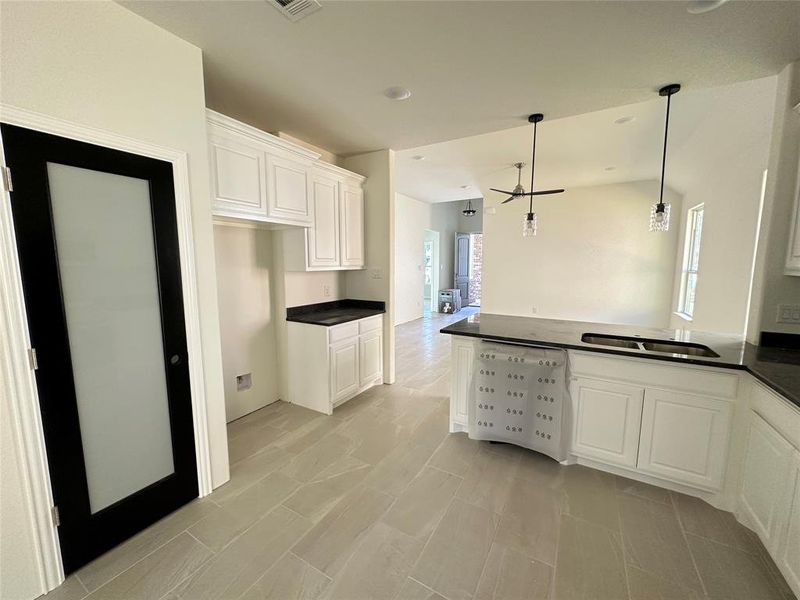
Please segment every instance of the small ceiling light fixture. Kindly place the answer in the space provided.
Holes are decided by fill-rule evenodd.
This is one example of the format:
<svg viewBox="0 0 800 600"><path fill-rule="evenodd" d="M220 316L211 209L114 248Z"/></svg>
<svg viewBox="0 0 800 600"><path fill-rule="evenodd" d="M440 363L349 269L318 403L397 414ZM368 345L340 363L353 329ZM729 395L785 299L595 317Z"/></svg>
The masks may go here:
<svg viewBox="0 0 800 600"><path fill-rule="evenodd" d="M604 168L605 171L610 172L616 170L616 167L614 166L608 166Z"/></svg>
<svg viewBox="0 0 800 600"><path fill-rule="evenodd" d="M469 199L467 203L467 207L466 208L462 210L462 214L466 216L467 217L471 217L475 215L477 211L477 210L472 207L471 203L471 199Z"/></svg>
<svg viewBox="0 0 800 600"><path fill-rule="evenodd" d="M663 203L663 195L665 179L665 171L671 100L671 96L680 91L681 87L679 84L670 84L659 89L659 95L667 98L666 116L661 171L661 179L659 201L651 207L649 231L668 231L670 220L670 203Z"/></svg>
<svg viewBox="0 0 800 600"><path fill-rule="evenodd" d="M634 116L623 116L614 120L614 123L619 125L626 124L632 122L636 119Z"/></svg>
<svg viewBox="0 0 800 600"><path fill-rule="evenodd" d="M413 161L414 160L417 161L421 161L425 159L425 156L421 155L415 155L411 157Z"/></svg>
<svg viewBox="0 0 800 600"><path fill-rule="evenodd" d="M490 190L506 194L510 194L510 197L503 201L502 204L508 203L518 197L529 196L529 211L525 216L523 222L523 237L532 237L536 235L537 231L537 217L532 208L532 204L533 196L555 194L564 192L564 189L554 189L550 190L534 191L535 162L537 131L537 125L544 119L544 115L540 113L529 115L528 121L534 125L532 149L532 164L530 192L525 192L524 188L521 184L521 171L525 163L515 163L514 165L518 170L518 183L511 192L493 188Z"/></svg>
<svg viewBox="0 0 800 600"><path fill-rule="evenodd" d="M384 90L383 94L388 98L392 100L402 101L407 99L411 97L411 91L406 88L399 86L393 86Z"/></svg>
<svg viewBox="0 0 800 600"><path fill-rule="evenodd" d="M703 14L715 10L724 4L729 0L690 0L687 5L687 11L692 14Z"/></svg>

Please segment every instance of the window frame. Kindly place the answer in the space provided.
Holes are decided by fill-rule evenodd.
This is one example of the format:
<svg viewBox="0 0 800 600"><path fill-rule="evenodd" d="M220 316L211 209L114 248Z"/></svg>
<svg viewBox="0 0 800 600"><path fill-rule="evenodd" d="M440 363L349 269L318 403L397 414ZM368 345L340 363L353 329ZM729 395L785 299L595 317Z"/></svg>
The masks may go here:
<svg viewBox="0 0 800 600"><path fill-rule="evenodd" d="M689 289L689 280L693 275L695 295L699 276L699 264L702 241L705 207L704 203L700 203L688 209L685 234L683 258L681 268L681 278L677 309L675 314L688 321L693 321L695 309L695 301L691 301L691 309L687 311L687 305Z"/></svg>

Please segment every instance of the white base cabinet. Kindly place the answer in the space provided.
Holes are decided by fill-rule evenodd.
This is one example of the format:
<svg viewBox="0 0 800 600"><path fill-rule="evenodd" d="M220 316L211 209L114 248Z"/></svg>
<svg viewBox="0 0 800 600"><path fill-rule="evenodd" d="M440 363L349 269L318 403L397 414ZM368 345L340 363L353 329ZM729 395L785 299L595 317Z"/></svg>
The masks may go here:
<svg viewBox="0 0 800 600"><path fill-rule="evenodd" d="M732 418L733 406L730 401L647 388L644 400L640 444L636 466L639 471L697 487L712 490L721 490L724 479Z"/></svg>
<svg viewBox="0 0 800 600"><path fill-rule="evenodd" d="M570 390L575 412L573 423L573 445L572 450L574 454L627 467L635 467L638 452L644 388L636 386L585 378L576 378Z"/></svg>
<svg viewBox="0 0 800 600"><path fill-rule="evenodd" d="M751 391L748 435L741 473L738 502L738 516L741 521L756 532L794 593L800 597L800 410L790 404L760 384L754 383Z"/></svg>
<svg viewBox="0 0 800 600"><path fill-rule="evenodd" d="M288 348L288 397L283 400L330 415L336 407L371 387L383 383L383 315L375 316L330 327L293 322L287 322Z"/></svg>

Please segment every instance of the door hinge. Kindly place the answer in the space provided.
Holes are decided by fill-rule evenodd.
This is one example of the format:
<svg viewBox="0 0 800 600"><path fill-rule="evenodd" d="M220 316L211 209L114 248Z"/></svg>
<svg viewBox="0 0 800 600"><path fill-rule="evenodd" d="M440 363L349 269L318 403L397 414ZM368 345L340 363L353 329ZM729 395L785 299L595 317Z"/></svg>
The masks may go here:
<svg viewBox="0 0 800 600"><path fill-rule="evenodd" d="M35 348L29 348L28 352L29 358L29 362L31 370L38 370L38 360L36 350Z"/></svg>
<svg viewBox="0 0 800 600"><path fill-rule="evenodd" d="M3 185L5 190L9 192L13 192L13 184L12 180L11 171L9 167L3 165L2 170Z"/></svg>
<svg viewBox="0 0 800 600"><path fill-rule="evenodd" d="M61 525L60 516L58 506L53 506L51 510L52 519L54 526L58 527L59 526Z"/></svg>

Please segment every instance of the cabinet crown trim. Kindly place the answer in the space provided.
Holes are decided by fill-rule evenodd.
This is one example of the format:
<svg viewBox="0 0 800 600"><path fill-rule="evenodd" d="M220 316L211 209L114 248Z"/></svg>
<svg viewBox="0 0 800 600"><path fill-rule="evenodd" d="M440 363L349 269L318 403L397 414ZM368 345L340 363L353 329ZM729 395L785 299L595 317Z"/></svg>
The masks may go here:
<svg viewBox="0 0 800 600"><path fill-rule="evenodd" d="M314 169L318 170L323 174L330 175L335 177L348 179L352 182L356 182L359 186L366 180L366 177L333 164L321 161L319 161L314 164Z"/></svg>
<svg viewBox="0 0 800 600"><path fill-rule="evenodd" d="M258 142L266 144L278 149L285 151L307 160L318 161L321 155L306 148L297 145L280 138L210 109L206 109L207 121L209 124L229 130Z"/></svg>

